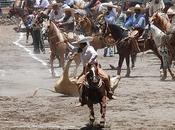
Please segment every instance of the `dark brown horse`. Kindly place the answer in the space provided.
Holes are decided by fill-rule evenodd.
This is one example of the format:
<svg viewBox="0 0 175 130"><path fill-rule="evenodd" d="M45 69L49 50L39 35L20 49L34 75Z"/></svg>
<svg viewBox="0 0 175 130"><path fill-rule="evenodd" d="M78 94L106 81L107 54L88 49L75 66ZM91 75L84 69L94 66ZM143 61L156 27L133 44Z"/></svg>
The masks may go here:
<svg viewBox="0 0 175 130"><path fill-rule="evenodd" d="M163 67L163 63L162 58L159 53L157 47L152 39L149 39L138 41L134 38L130 37L128 37L127 33L120 27L116 25L110 24L105 24L104 31L103 29L104 37L110 35L115 39L118 52L119 56L119 60L118 64L117 75L120 75L121 71L121 69L124 59L126 60L127 70L126 77L130 76L130 59L129 61L130 55L133 53L137 53L135 52L134 43L135 45L137 41L138 43L138 45L141 53L142 52L149 50L150 48L160 60L161 62L161 68Z"/></svg>
<svg viewBox="0 0 175 130"><path fill-rule="evenodd" d="M95 104L99 103L100 105L100 109L101 117L100 124L103 128L105 124L106 105L106 101L107 93L105 89L105 86L103 82L98 73L98 69L96 64L92 64L94 65L88 65L86 71L87 69L86 78L86 82L83 88L82 89L82 94L85 104L87 104L88 107L90 111L89 122L90 120L90 125L93 126L95 120L93 104Z"/></svg>

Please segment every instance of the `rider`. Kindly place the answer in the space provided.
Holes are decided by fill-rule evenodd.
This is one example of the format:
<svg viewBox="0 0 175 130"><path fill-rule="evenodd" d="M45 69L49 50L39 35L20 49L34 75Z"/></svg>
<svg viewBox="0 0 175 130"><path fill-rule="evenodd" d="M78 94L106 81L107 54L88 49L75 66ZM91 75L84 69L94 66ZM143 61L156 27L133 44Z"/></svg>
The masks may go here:
<svg viewBox="0 0 175 130"><path fill-rule="evenodd" d="M116 8L117 10L119 7L115 5L114 6L112 2L108 3L105 3L102 5L107 7L107 11L105 16L104 17L106 23L109 24L116 24L117 14Z"/></svg>
<svg viewBox="0 0 175 130"><path fill-rule="evenodd" d="M139 36L141 36L143 31L144 31L145 25L146 27L146 22L144 14L142 14L142 10L143 10L141 6L138 4L137 4L134 9L135 14L133 16L133 22L132 20L133 24L132 22L133 28L134 30L138 30Z"/></svg>
<svg viewBox="0 0 175 130"><path fill-rule="evenodd" d="M85 81L86 68L88 64L96 64L97 62L97 58L98 54L97 53L93 47L89 45L89 42L93 40L92 39L91 37L87 37L85 38L81 39L83 40L78 41L79 46L78 51L78 53L80 53L82 64L83 62L83 71L78 78L78 79L77 83L79 88L80 94L80 99L81 105L84 105L85 104L82 93ZM113 93L111 90L110 85L110 81L109 77L101 68L97 67L98 69L98 73L99 75L102 79L105 84L106 92L107 90L107 95L109 99L113 99L114 98Z"/></svg>
<svg viewBox="0 0 175 130"><path fill-rule="evenodd" d="M153 0L150 2L149 9L149 16L151 17L154 13L159 12L161 12L165 7L164 1L162 0Z"/></svg>
<svg viewBox="0 0 175 130"><path fill-rule="evenodd" d="M106 23L109 24L116 24L117 16L117 9L119 9L119 7L115 5L114 6L112 2L108 2L110 3L104 3L103 6L106 7L107 7L107 11L104 17ZM109 56L113 56L113 51L111 47L106 47L104 50L104 56L105 58L108 54L109 52ZM110 35L109 39L111 37Z"/></svg>
<svg viewBox="0 0 175 130"><path fill-rule="evenodd" d="M170 20L171 24L171 25L168 31L170 33L174 32L175 34L175 11L173 9L169 8L167 11L167 14Z"/></svg>
<svg viewBox="0 0 175 130"><path fill-rule="evenodd" d="M90 0L89 3L83 8L86 10L87 14L89 14L92 18L93 15L91 11L91 7L92 9L95 5L96 7L96 4L100 3L100 0Z"/></svg>
<svg viewBox="0 0 175 130"><path fill-rule="evenodd" d="M49 19L53 21L53 22L57 22L63 17L62 13L63 15L63 11L59 4L60 3L58 3L55 1L53 1L51 6L52 8L52 9L49 14Z"/></svg>
<svg viewBox="0 0 175 130"><path fill-rule="evenodd" d="M127 9L126 14L126 21L125 21L123 26L124 26L125 29L130 30L132 29L132 25L133 15L133 11L131 9Z"/></svg>

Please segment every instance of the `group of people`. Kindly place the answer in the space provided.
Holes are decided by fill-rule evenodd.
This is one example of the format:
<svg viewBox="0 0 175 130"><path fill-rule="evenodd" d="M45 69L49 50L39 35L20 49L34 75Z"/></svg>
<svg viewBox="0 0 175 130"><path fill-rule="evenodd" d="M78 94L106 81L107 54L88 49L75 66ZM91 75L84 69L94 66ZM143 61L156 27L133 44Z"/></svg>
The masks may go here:
<svg viewBox="0 0 175 130"><path fill-rule="evenodd" d="M132 33L133 29L138 31L137 37L141 37L143 32L146 25L149 21L148 18L157 12L163 12L163 11L165 7L163 0L152 0L144 6L142 5L136 4L135 7L125 8L121 6L123 5L115 5L111 3L113 2L101 4L103 5L101 6L107 7L107 11L104 16L104 19L107 24L113 24L117 25L126 30L130 30ZM51 7L51 10L49 14L48 12L48 18L56 23L60 25L68 20L71 16L71 11L66 12L66 9L75 8L75 4L76 0L65 0L62 6L60 3L55 2L50 5L49 4L46 0L41 0L38 2L36 2L35 7L46 8ZM97 63L98 55L98 54L93 47L89 45L89 40L85 39L79 41L79 48L77 53L81 53L81 60L83 63L83 69L84 67L83 73L79 76L78 81L79 86L80 90L82 89L84 85L85 75L86 75L84 70L88 64L92 64ZM34 47L34 51L35 53L39 53L39 47L41 47L41 49L44 53L43 39L41 31L41 22L35 22L33 25L33 19L35 19L35 17L39 17L40 16L36 15L32 12L26 18L26 26L32 33ZM102 69L98 67L99 71L98 71L100 76L103 80L106 86L106 89L109 100L114 98L113 93L110 88L110 80L108 76ZM91 13L91 8L92 8L98 4L100 2L97 0L91 0L84 8L90 16L94 14ZM175 24L175 12L171 9L170 8L167 12L167 16L168 15L173 27L170 29L174 29L173 31L175 31L174 24ZM83 100L81 95L80 100L82 106L83 104ZM148 9L148 13L145 12L146 9ZM109 52L111 56L113 54Z"/></svg>

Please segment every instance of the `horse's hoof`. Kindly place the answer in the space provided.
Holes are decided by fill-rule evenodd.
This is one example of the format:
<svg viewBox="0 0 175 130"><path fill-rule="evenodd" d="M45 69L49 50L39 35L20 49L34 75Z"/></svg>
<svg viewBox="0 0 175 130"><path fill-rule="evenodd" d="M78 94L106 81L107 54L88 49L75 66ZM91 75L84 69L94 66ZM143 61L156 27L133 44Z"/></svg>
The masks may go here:
<svg viewBox="0 0 175 130"><path fill-rule="evenodd" d="M130 74L126 74L125 77L130 77Z"/></svg>
<svg viewBox="0 0 175 130"><path fill-rule="evenodd" d="M117 70L119 68L117 67L116 67L110 64L109 66L110 66L112 70Z"/></svg>
<svg viewBox="0 0 175 130"><path fill-rule="evenodd" d="M165 81L166 77L164 76L162 76L160 80L163 81Z"/></svg>
<svg viewBox="0 0 175 130"><path fill-rule="evenodd" d="M105 119L103 118L101 118L100 122L100 126L103 127L105 126Z"/></svg>
<svg viewBox="0 0 175 130"><path fill-rule="evenodd" d="M172 80L175 80L175 76L174 77L173 75Z"/></svg>

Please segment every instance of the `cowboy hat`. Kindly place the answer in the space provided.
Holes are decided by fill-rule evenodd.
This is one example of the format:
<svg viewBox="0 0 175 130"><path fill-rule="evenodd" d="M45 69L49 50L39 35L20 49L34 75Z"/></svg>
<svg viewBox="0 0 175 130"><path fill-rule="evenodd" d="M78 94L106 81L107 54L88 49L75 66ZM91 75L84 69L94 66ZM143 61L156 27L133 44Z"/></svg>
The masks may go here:
<svg viewBox="0 0 175 130"><path fill-rule="evenodd" d="M175 11L173 9L169 8L167 11L167 15L175 15Z"/></svg>
<svg viewBox="0 0 175 130"><path fill-rule="evenodd" d="M139 10L143 11L143 8L138 4L134 5L136 6L130 8L130 10L135 11L135 10Z"/></svg>
<svg viewBox="0 0 175 130"><path fill-rule="evenodd" d="M72 42L75 44L79 44L80 45L81 44L88 43L92 41L93 41L93 37L87 36L86 38L84 35L80 35L79 34L78 39L76 42Z"/></svg>
<svg viewBox="0 0 175 130"><path fill-rule="evenodd" d="M55 0L51 2L51 3L48 7L48 8L52 8L54 6L61 6L63 4L59 3L58 4Z"/></svg>
<svg viewBox="0 0 175 130"><path fill-rule="evenodd" d="M124 12L127 13L133 13L133 10L129 9L128 9Z"/></svg>
<svg viewBox="0 0 175 130"><path fill-rule="evenodd" d="M116 8L120 8L116 5L115 5L111 2L107 3L103 3L100 5L107 7Z"/></svg>

